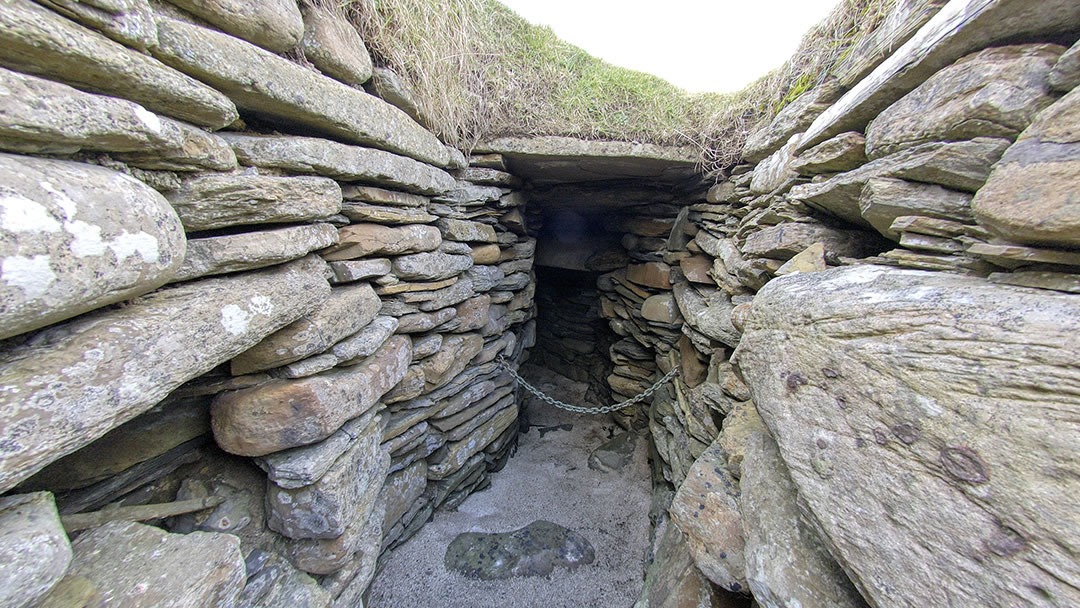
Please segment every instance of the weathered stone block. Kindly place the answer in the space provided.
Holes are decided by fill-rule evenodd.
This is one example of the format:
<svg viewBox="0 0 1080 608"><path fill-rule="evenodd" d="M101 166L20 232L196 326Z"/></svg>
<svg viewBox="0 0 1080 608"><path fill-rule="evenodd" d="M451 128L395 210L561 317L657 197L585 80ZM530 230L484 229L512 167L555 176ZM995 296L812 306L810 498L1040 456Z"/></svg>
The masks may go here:
<svg viewBox="0 0 1080 608"><path fill-rule="evenodd" d="M338 233L334 225L322 223L251 232L189 240L182 265L172 280L181 281L199 277L243 271L283 263L337 243Z"/></svg>
<svg viewBox="0 0 1080 608"><path fill-rule="evenodd" d="M314 483L296 488L282 488L269 481L267 488L267 525L275 531L292 539L334 539L342 535L347 527L354 522L357 516L370 511L389 465L389 457L380 446L383 424L379 415L367 420L367 426L359 430L346 449Z"/></svg>
<svg viewBox="0 0 1080 608"><path fill-rule="evenodd" d="M11 608L27 608L33 606L62 579L72 559L72 550L60 520L52 495L47 492L11 495L0 499L0 603Z"/></svg>
<svg viewBox="0 0 1080 608"><path fill-rule="evenodd" d="M976 194L972 204L977 221L1009 240L1024 243L1052 245L1070 248L1080 247L1080 161L1080 89L1075 89L1038 115L996 166L988 182Z"/></svg>
<svg viewBox="0 0 1080 608"><path fill-rule="evenodd" d="M235 155L223 140L203 130L150 112L138 104L127 100L84 92L64 84L0 68L0 87L5 101L0 116L0 149L35 154L69 154L84 150L111 152L120 159L143 168L186 170L200 169L229 170L237 166Z"/></svg>
<svg viewBox="0 0 1080 608"><path fill-rule="evenodd" d="M305 57L324 73L349 85L361 86L372 77L373 64L365 44L354 26L347 21L341 14L321 7L302 5L301 10L303 15L304 33L301 44Z"/></svg>
<svg viewBox="0 0 1080 608"><path fill-rule="evenodd" d="M745 542L745 552L748 583L756 601L764 608L787 608L795 606L806 608L860 608L868 606L832 556L811 524L799 511L797 488L792 482L774 440L762 429L749 435L741 484L740 502Z"/></svg>
<svg viewBox="0 0 1080 608"><path fill-rule="evenodd" d="M348 145L320 138L289 136L274 136L222 133L222 137L231 144L239 160L244 164L259 167L275 168L330 177L343 181L363 181L424 194L438 194L453 186L454 180L447 172L407 157L380 150ZM346 186L355 198L358 186ZM395 202L410 195L404 193L396 193Z"/></svg>
<svg viewBox="0 0 1080 608"><path fill-rule="evenodd" d="M105 168L73 162L0 154L0 339L36 329L112 303L146 293L169 281L176 273L186 253L183 229L169 203L152 188L123 174Z"/></svg>
<svg viewBox="0 0 1080 608"><path fill-rule="evenodd" d="M889 177L940 185L955 190L974 192L985 183L994 164L1009 146L1009 140L998 138L978 138L968 141L921 144L873 161L851 171L839 174L821 182L797 185L789 193L789 197L806 203L857 225L869 225L862 217L859 202L863 186L870 178Z"/></svg>
<svg viewBox="0 0 1080 608"><path fill-rule="evenodd" d="M45 5L60 13L103 33L110 38L125 45L144 52L157 44L156 26L152 10L147 0L37 0L39 4Z"/></svg>
<svg viewBox="0 0 1080 608"><path fill-rule="evenodd" d="M304 31L304 23L296 3L292 0L269 0L253 3L242 0L168 0L173 4L177 5L227 33L255 44L273 52L286 52L298 44Z"/></svg>
<svg viewBox="0 0 1080 608"><path fill-rule="evenodd" d="M357 332L373 320L381 307L381 301L368 283L334 287L329 297L312 312L270 336L232 360L231 369L234 376L261 371L289 363L325 351L344 338Z"/></svg>
<svg viewBox="0 0 1080 608"><path fill-rule="evenodd" d="M322 257L329 261L339 261L375 255L396 255L437 250L443 239L436 227L424 225L411 225L396 227L390 227L377 224L353 224L339 229L339 244L322 252Z"/></svg>
<svg viewBox="0 0 1080 608"><path fill-rule="evenodd" d="M404 377L411 359L411 342L406 336L395 336L387 340L371 357L356 365L297 380L274 380L259 386L219 395L212 405L212 426L217 443L225 450L238 455L258 456L319 441L331 435L348 420L361 415L375 405L377 400Z"/></svg>
<svg viewBox="0 0 1080 608"><path fill-rule="evenodd" d="M446 218L441 218L436 223L444 238L453 241L494 243L498 240L494 228L490 225L472 221Z"/></svg>
<svg viewBox="0 0 1080 608"><path fill-rule="evenodd" d="M746 257L762 257L786 261L815 243L824 244L826 259L836 264L841 256L857 258L876 252L877 239L872 233L856 230L846 230L815 223L783 223L760 230L748 236L741 250Z"/></svg>
<svg viewBox="0 0 1080 608"><path fill-rule="evenodd" d="M1050 44L1031 44L990 48L967 56L934 74L921 85L892 105L871 122L866 130L866 150L869 158L875 159L921 143L966 140L981 137L1013 138L1029 124L1037 113L1052 102L1047 79L1048 74L1064 48Z"/></svg>
<svg viewBox="0 0 1080 608"><path fill-rule="evenodd" d="M106 604L128 606L135 608L226 608L233 606L244 585L245 565L238 538L227 534L204 532L185 534L172 534L151 526L129 522L111 522L83 534L72 543L74 558L68 576L88 579L100 592Z"/></svg>
<svg viewBox="0 0 1080 608"><path fill-rule="evenodd" d="M406 280L439 280L448 278L458 275L472 267L473 263L471 256L467 255L453 255L439 251L403 255L396 258L392 261L393 271L398 278Z"/></svg>
<svg viewBox="0 0 1080 608"><path fill-rule="evenodd" d="M184 179L179 190L169 193L168 198L188 231L199 231L238 225L297 222L323 218L335 214L340 210L342 201L340 188L334 180L318 177L286 177L239 175L203 175Z"/></svg>
<svg viewBox="0 0 1080 608"><path fill-rule="evenodd" d="M726 470L726 461L723 450L715 441L694 462L676 493L669 510L672 518L686 536L690 551L698 568L714 583L727 590L744 593L748 590L743 553L744 545L741 515L738 502L740 493L738 483Z"/></svg>
<svg viewBox="0 0 1080 608"><path fill-rule="evenodd" d="M950 596L956 605L1068 605L1080 601L1077 588L1065 582L1080 574L1071 549L1080 545L1074 505L1080 482L1073 453L1080 434L1066 418L1080 407L1080 374L1074 364L1080 354L1080 304L1073 295L991 284L981 279L938 273L863 266L787 276L774 280L756 295L747 329L735 358L764 420L773 433L800 497L820 525L824 541L871 605L930 605Z"/></svg>

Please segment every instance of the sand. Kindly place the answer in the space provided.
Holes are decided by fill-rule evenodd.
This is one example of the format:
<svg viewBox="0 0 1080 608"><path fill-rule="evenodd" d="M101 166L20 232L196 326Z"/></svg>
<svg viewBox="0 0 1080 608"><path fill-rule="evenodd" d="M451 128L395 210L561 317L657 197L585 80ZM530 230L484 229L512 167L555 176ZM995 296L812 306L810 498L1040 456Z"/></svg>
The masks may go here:
<svg viewBox="0 0 1080 608"><path fill-rule="evenodd" d="M415 537L394 551L372 584L368 608L586 608L630 608L640 594L648 540L649 476L645 441L639 437L631 464L614 472L595 471L586 466L590 452L620 430L605 416L589 416L565 412L531 398L522 400L532 429L519 437L519 448L503 470L493 474L491 487L468 498L453 512L440 511ZM446 549L460 532L503 532L520 528L542 518L580 532L594 545L596 560L571 572L559 567L551 575L493 581L472 580L448 571L442 564ZM527 365L522 372L532 383L561 400L584 405L599 405L582 403L585 386L542 368ZM571 424L572 430L549 430L541 436L542 427Z"/></svg>

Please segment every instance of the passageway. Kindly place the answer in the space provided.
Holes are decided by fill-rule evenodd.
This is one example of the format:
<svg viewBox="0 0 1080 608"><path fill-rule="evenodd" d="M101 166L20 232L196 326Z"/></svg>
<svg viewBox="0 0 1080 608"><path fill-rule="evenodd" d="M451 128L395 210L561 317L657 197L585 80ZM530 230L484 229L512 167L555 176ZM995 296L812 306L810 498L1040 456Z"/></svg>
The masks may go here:
<svg viewBox="0 0 1080 608"><path fill-rule="evenodd" d="M658 416L652 398L610 414L580 414L558 409L518 387L521 414L517 448L501 469L489 473L460 504L443 505L412 538L383 554L366 606L389 608L400 606L566 606L632 606L640 596L649 561L653 527L670 497L649 426L660 423L675 394L661 385ZM501 149L509 170L528 179L525 227L537 240L535 276L535 343L520 371L530 383L555 399L588 407L604 406L638 395L670 370L665 359L681 335L677 318L644 319L640 311L646 298L667 292L666 267L677 262L667 251L669 239L684 228L676 222L679 212L705 191L691 172L689 159L669 160L635 156L635 151L561 157ZM511 533L539 520L550 521L585 537L595 554L576 567L558 565L547 575L487 579L475 569L465 573L451 550L460 534ZM493 562L510 563L524 558L509 550Z"/></svg>

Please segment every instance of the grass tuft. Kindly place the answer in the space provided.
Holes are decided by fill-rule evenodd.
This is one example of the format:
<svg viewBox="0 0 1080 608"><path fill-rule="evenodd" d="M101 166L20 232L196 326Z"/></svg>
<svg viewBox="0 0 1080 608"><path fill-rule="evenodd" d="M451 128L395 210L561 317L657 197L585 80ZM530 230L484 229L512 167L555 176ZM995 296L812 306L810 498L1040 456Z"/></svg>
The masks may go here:
<svg viewBox="0 0 1080 608"><path fill-rule="evenodd" d="M689 94L656 76L612 66L559 39L550 28L532 25L495 0L304 0L343 12L358 28L377 64L392 68L410 86L420 110L443 140L468 151L484 138L511 135L562 135L584 138L698 146L701 151L701 167L712 172L737 162L747 135L773 118L782 108L824 81L847 57L853 46L881 23L897 0L841 0L831 15L808 32L791 60L735 94ZM703 58L702 69L716 68Z"/></svg>

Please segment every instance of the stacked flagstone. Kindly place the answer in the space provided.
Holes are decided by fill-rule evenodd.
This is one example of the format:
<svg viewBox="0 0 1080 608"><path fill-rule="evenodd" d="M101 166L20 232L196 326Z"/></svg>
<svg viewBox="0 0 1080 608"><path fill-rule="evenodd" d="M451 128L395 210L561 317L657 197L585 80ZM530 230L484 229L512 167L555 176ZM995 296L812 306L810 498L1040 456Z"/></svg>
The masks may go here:
<svg viewBox="0 0 1080 608"><path fill-rule="evenodd" d="M2 259L0 397L4 402L0 475L3 490L40 492L6 498L0 525L18 531L0 550L13 553L1 567L7 606L74 597L132 598L149 583L157 590L130 605L353 605L366 589L382 548L409 537L442 504L454 505L483 484L515 443L517 408L514 387L497 359L515 366L527 344L523 327L533 316L532 240L525 235L519 181L507 172L472 166L399 108L383 86L380 99L361 88L372 76L371 60L355 29L331 10L284 0L260 3L118 3L10 2L0 6L0 83L6 94L0 125ZM127 507L190 504L163 531L138 524L106 524L70 543L56 516L87 512L115 503ZM162 543L174 545L175 564L147 556ZM50 542L26 549L26 533ZM294 50L304 66L275 54ZM177 584L162 588L159 575Z"/></svg>

